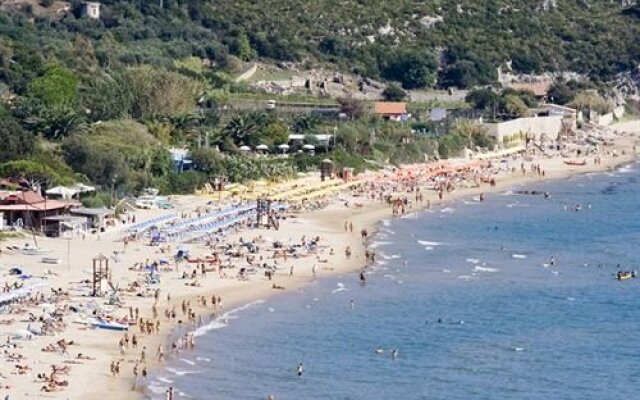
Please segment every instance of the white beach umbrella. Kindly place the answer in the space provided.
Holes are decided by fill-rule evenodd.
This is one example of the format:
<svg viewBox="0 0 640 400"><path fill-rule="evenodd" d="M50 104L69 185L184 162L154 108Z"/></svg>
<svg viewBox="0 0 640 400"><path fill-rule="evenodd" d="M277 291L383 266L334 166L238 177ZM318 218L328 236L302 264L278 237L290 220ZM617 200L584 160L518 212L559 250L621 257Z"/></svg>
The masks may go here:
<svg viewBox="0 0 640 400"><path fill-rule="evenodd" d="M287 144L282 144L277 147L282 150L286 150L290 148L291 147Z"/></svg>
<svg viewBox="0 0 640 400"><path fill-rule="evenodd" d="M302 146L303 149L308 150L314 150L315 148L315 146L310 144L306 144Z"/></svg>
<svg viewBox="0 0 640 400"><path fill-rule="evenodd" d="M255 149L260 150L267 150L270 148L267 145L261 144L255 147L257 148Z"/></svg>
<svg viewBox="0 0 640 400"><path fill-rule="evenodd" d="M244 145L245 146L241 146L239 149L239 150L244 151L249 151L252 149L248 146Z"/></svg>

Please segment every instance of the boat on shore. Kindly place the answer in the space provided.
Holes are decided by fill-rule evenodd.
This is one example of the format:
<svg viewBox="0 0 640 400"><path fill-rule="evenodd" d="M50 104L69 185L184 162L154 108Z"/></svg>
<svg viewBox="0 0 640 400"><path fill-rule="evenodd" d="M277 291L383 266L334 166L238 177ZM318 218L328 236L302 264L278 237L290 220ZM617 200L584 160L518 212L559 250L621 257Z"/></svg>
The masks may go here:
<svg viewBox="0 0 640 400"><path fill-rule="evenodd" d="M585 166L586 164L586 160L566 160L563 162L567 165L576 166Z"/></svg>

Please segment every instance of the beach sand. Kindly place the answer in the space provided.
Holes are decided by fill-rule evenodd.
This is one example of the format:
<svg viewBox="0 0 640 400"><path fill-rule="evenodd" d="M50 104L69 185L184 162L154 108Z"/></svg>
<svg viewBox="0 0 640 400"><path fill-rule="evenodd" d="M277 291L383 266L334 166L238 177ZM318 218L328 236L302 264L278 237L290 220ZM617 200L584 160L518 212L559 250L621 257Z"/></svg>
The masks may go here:
<svg viewBox="0 0 640 400"><path fill-rule="evenodd" d="M241 237L248 240L260 235L271 240L298 242L304 234L308 238L320 236L320 244L334 249L335 254L330 256L326 250L321 257L328 259L328 263L319 263L314 256L278 262L280 267L272 282L262 275L256 275L247 281L237 280L234 274L223 280L215 272L200 280L202 287L186 286L180 275L185 266L179 266L180 272L169 272L161 274L160 299L157 307L161 323L160 334L140 334L137 327L131 327L129 335L136 334L139 340L137 351L129 348L122 358L119 353L118 341L122 336L121 332L93 329L74 323L72 317L67 317L65 331L55 336L34 336L32 340L16 341L21 347L9 351L24 355L24 360L4 363L0 369L0 383L12 387L0 390L2 396L9 394L11 399L36 397L95 400L107 398L140 399L141 392L133 391L133 367L143 345L147 350L147 369L158 367L155 348L167 345L174 327L163 317L163 312L169 305L166 299L167 293L171 293L171 303L179 310L182 300L188 300L196 313L206 318L215 310L210 306L206 308L196 305L196 298L203 295L210 299L213 294L223 299L223 312L233 307L282 292L271 288L273 282L290 290L297 290L315 279L312 274L313 265L317 265L317 279L332 274L352 273L354 281L358 279L358 272L365 264L365 248L359 232L363 228L373 233L378 222L385 218L392 218L391 207L377 202L358 200L364 202L362 207L346 207L343 200L335 199L328 207L300 214L283 222L279 231L261 228L228 234L227 241L236 241ZM125 250L123 242L114 240L121 236L116 231L84 239L38 239L39 246L49 250L63 261L58 265L40 264L38 256L14 255L2 254L0 264L6 267L19 265L32 275L43 275L48 268L58 276L47 276L52 288L68 289L71 283L88 279L92 260L99 252L109 256L116 250L122 252L117 263L111 261L114 284L123 287L140 274L127 268L135 263L166 256L157 254L158 248L141 243L131 242ZM491 193L503 191L511 187L544 180L563 179L576 174L608 170L633 160L635 137L620 137L616 142L617 157L603 155L601 165L566 166L560 158L534 160L545 172L544 179L528 171L524 176L520 171L499 175L494 187L484 184L477 188L458 189L445 195L443 202L484 193L486 201L491 202ZM63 391L48 393L39 392L44 383L33 381L37 372L49 373L52 365L70 365L69 374L57 377L70 383ZM139 308L141 317L150 318L154 297L122 297L125 306L115 314L122 316L128 314L128 307ZM0 333L3 338L26 327L25 314L0 315L0 321L15 320L12 324L0 325ZM76 342L69 347L67 356L57 352L42 352L41 348L62 338ZM436 191L423 191L425 201L406 212L416 211L429 201L432 207L440 206ZM209 199L193 196L180 199L181 207L194 207L205 203ZM13 364L27 364L34 370L24 375L15 375ZM73 291L70 303L86 303L90 298L80 296L89 292ZM120 363L121 375L115 378L110 375L110 363L120 359L124 360ZM208 252L203 245L187 245L192 255L204 255ZM64 363L73 360L78 352L96 359L76 360L77 364ZM2 243L21 246L31 238L26 237ZM161 211L142 211L137 214L140 221ZM353 232L345 232L344 225L346 220L354 225ZM345 249L348 245L354 252L350 259L345 258ZM289 276L292 265L294 269L294 276ZM165 346L165 353L169 357L170 350ZM632 128L640 126L636 121Z"/></svg>

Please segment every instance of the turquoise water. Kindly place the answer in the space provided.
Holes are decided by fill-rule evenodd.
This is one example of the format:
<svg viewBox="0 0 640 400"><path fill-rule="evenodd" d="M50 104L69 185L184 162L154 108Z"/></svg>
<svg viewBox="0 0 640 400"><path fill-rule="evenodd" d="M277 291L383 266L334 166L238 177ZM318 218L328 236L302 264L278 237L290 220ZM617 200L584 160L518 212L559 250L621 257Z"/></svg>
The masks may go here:
<svg viewBox="0 0 640 400"><path fill-rule="evenodd" d="M382 262L371 271L366 287L359 286L357 273L318 281L302 291L252 304L227 316L229 324L213 323L210 332L198 338L198 349L192 353L185 353L152 376L153 389L160 393L170 383L184 396L199 399L263 399L271 392L278 400L297 399L638 399L640 352L636 336L640 333L640 279L618 282L613 277L619 264L628 269L637 264L640 239L640 168L635 164L611 174L590 175L559 182L531 185L526 188L549 191L553 196L490 195L485 203L458 201L441 208L384 223L374 240ZM295 370L300 361L306 370L300 379ZM390 357L391 348L399 350L397 360ZM582 212L571 211L576 204L582 204ZM555 265L546 265L552 255ZM374 352L382 347L384 354Z"/></svg>

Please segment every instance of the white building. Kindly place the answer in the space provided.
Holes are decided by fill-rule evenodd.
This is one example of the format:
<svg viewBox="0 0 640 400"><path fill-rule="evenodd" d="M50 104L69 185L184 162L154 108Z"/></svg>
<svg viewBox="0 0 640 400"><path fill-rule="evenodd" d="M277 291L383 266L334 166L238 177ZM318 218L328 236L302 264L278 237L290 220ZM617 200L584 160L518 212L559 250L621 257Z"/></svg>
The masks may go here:
<svg viewBox="0 0 640 400"><path fill-rule="evenodd" d="M95 19L100 19L100 8L101 4L98 2L84 2L82 3L81 14L83 16L87 16L88 18Z"/></svg>

